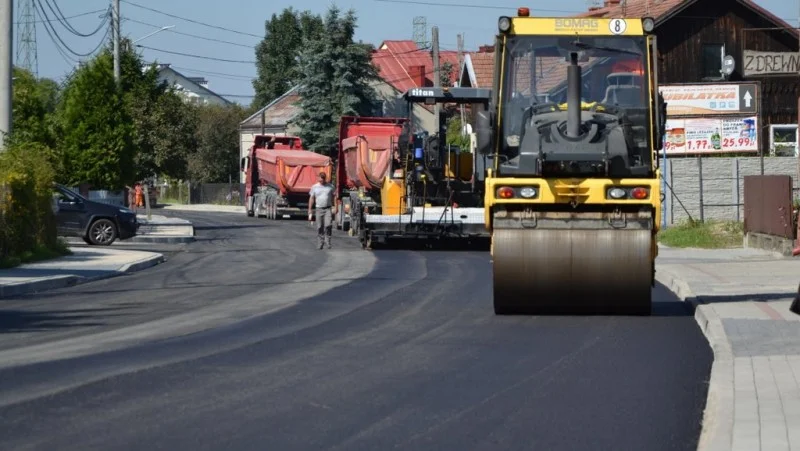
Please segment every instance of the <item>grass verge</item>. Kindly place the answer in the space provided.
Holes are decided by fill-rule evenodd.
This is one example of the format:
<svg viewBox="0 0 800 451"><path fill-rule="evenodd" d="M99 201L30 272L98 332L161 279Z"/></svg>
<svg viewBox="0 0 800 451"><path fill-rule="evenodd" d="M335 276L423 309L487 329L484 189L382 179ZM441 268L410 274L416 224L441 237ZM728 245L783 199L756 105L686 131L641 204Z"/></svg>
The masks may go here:
<svg viewBox="0 0 800 451"><path fill-rule="evenodd" d="M658 237L659 242L669 247L684 248L699 248L714 249L743 247L743 223L735 221L687 221L673 226L659 232Z"/></svg>
<svg viewBox="0 0 800 451"><path fill-rule="evenodd" d="M4 258L0 258L0 269L8 269L13 268L22 264L33 263L44 261L72 254L72 252L69 248L67 242L60 238L56 247L51 249L43 246L39 246L18 256L11 256Z"/></svg>

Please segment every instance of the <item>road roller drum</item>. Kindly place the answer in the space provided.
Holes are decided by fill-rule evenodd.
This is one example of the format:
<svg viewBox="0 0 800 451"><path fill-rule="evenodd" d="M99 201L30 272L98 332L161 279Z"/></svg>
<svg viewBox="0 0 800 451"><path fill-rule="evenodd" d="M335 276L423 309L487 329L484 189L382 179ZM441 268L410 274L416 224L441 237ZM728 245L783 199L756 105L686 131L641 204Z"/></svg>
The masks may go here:
<svg viewBox="0 0 800 451"><path fill-rule="evenodd" d="M557 228L495 228L493 234L494 309L496 314L530 314L535 315L558 314L607 314L650 315L651 307L653 234L647 227L626 229L604 228L571 228L567 224Z"/></svg>

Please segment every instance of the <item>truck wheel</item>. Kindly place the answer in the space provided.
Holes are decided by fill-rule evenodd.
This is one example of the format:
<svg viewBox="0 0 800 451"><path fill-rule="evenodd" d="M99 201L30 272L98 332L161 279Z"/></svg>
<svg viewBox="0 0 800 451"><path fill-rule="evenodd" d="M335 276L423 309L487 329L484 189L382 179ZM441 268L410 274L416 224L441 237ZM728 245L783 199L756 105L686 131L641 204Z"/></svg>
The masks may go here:
<svg viewBox="0 0 800 451"><path fill-rule="evenodd" d="M255 213L253 207L253 198L252 196L248 196L246 200L246 206L247 216L250 217L254 217Z"/></svg>

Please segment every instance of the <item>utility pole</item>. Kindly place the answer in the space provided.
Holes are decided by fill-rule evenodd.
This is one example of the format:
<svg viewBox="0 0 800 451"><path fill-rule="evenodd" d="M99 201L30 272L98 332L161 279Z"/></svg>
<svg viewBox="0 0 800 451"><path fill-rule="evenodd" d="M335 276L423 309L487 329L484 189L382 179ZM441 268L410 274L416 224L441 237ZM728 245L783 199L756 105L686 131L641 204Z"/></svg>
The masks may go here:
<svg viewBox="0 0 800 451"><path fill-rule="evenodd" d="M433 72L433 81L434 87L440 87L441 86L439 50L439 31L437 26L432 26L432 46ZM437 134L440 134L441 129L440 118L440 104L436 103L434 106L435 124ZM441 145L441 135L440 138L440 148L444 146Z"/></svg>
<svg viewBox="0 0 800 451"><path fill-rule="evenodd" d="M457 34L458 58L458 80L457 82L458 86L461 86L461 78L462 70L464 63L464 38L463 34ZM465 108L463 104L460 107L460 115L461 135L464 136L466 131L465 118Z"/></svg>
<svg viewBox="0 0 800 451"><path fill-rule="evenodd" d="M112 24L113 44L114 74L114 78L117 83L119 83L121 78L120 53L120 0L113 0Z"/></svg>
<svg viewBox="0 0 800 451"><path fill-rule="evenodd" d="M0 0L0 44L0 152L5 151L5 143L6 135L11 132L12 118L12 75L13 61L12 57L13 39L13 0Z"/></svg>

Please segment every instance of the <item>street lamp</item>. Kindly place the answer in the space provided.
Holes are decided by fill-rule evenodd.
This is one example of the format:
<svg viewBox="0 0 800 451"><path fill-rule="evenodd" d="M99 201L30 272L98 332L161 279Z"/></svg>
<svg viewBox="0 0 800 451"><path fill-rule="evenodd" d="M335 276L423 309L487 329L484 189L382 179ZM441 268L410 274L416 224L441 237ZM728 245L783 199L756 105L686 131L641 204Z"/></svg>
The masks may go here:
<svg viewBox="0 0 800 451"><path fill-rule="evenodd" d="M132 40L132 44L134 44L142 40L161 32L175 27L175 25L171 25L169 26L165 26L144 36L133 41Z"/></svg>

